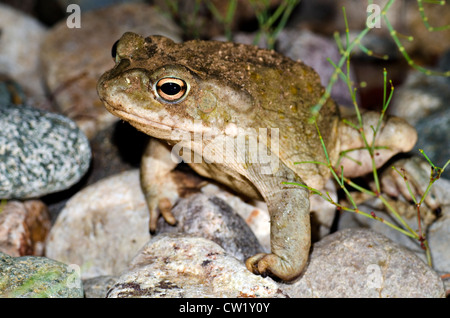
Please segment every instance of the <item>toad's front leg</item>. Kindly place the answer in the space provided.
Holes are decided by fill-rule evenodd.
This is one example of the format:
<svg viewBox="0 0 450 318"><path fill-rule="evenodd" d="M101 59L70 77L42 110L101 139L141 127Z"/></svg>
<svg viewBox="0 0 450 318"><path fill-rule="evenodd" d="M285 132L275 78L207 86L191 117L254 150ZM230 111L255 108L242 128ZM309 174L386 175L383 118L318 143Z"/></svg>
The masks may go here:
<svg viewBox="0 0 450 318"><path fill-rule="evenodd" d="M173 181L170 173L178 164L171 159L171 153L170 149L167 145L156 139L151 139L143 155L140 170L140 175L141 187L146 200L150 215L149 227L151 232L156 231L157 222L160 212L168 223L174 225L176 221L171 212L172 207L178 199L179 196L177 186Z"/></svg>
<svg viewBox="0 0 450 318"><path fill-rule="evenodd" d="M271 229L271 254L261 253L253 256L246 261L247 268L255 274L275 276L285 281L291 281L300 275L307 263L311 241L311 237L309 207L309 191L305 188L299 186L283 184L283 181L304 183L286 167L282 164L281 171L274 175L258 175L252 181L259 189L266 201L270 215Z"/></svg>

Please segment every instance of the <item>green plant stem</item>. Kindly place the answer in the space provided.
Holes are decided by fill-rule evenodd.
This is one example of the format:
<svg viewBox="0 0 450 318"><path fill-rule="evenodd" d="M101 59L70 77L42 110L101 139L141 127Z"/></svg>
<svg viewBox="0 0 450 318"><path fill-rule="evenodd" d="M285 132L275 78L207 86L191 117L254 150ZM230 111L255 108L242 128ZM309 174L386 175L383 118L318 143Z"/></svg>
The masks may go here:
<svg viewBox="0 0 450 318"><path fill-rule="evenodd" d="M227 11L223 17L212 1L208 0L206 0L206 4L208 8L215 18L220 23L224 26L225 36L228 41L232 41L233 37L232 28L232 24L237 6L237 0L229 0Z"/></svg>
<svg viewBox="0 0 450 318"><path fill-rule="evenodd" d="M388 221L381 218L368 213L362 211L356 208L357 207L352 208L342 205L332 200L328 192L326 196L321 192L317 190L306 185L294 182L283 182L283 184L291 185L295 185L303 187L309 190L314 194L318 195L328 202L336 206L340 210L348 211L353 213L360 214L371 219L379 221L396 230L414 239L418 238L416 233L414 232L411 233L403 229Z"/></svg>
<svg viewBox="0 0 450 318"><path fill-rule="evenodd" d="M253 43L257 45L262 35L265 35L265 39L267 43L267 47L270 49L274 49L276 40L279 34L284 28L293 10L301 0L284 0L275 10L272 15L270 12L270 0L249 0L255 12L259 27L259 31L256 36Z"/></svg>
<svg viewBox="0 0 450 318"><path fill-rule="evenodd" d="M428 22L428 18L425 14L425 11L423 6L423 2L429 3L432 4L442 5L442 6L446 4L446 1L436 0L429 0L425 1L421 0L417 0L420 15L423 22L429 32L440 31L446 30L450 28L450 24L439 27L432 27Z"/></svg>

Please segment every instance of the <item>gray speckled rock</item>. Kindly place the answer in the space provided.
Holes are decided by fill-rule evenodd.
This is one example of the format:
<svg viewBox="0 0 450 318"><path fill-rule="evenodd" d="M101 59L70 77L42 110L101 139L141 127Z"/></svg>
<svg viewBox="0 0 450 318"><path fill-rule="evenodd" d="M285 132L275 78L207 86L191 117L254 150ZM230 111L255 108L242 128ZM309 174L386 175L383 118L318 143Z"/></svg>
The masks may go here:
<svg viewBox="0 0 450 318"><path fill-rule="evenodd" d="M0 108L0 198L7 199L16 198L21 199L26 198L39 197L49 193L57 192L68 188L80 180L89 167L91 156L88 140L78 128L74 122L61 115L41 111L27 106L3 105Z"/></svg>
<svg viewBox="0 0 450 318"><path fill-rule="evenodd" d="M0 252L0 298L83 298L83 288L77 271L65 264L43 257L26 256L22 257L14 258Z"/></svg>
<svg viewBox="0 0 450 318"><path fill-rule="evenodd" d="M445 297L445 292L442 280L437 273L429 267L413 253L389 240L385 237L372 231L363 229L348 229L329 235L314 245L307 269L298 281L289 285L285 285L284 289L292 297L359 297L366 298Z"/></svg>
<svg viewBox="0 0 450 318"><path fill-rule="evenodd" d="M129 270L124 272L108 293L106 297L113 298L144 297L159 297L163 298L180 297L288 297L272 279L255 275L248 271L243 263L227 253L217 244L207 239L195 237L189 237L172 234L173 235L158 235L151 240L131 262Z"/></svg>

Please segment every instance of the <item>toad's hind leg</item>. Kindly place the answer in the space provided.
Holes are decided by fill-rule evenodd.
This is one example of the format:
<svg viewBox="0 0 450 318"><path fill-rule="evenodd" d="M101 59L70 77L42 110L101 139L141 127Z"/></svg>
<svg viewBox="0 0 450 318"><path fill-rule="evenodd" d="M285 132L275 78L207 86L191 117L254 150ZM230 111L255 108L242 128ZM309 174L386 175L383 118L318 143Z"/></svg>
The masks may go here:
<svg viewBox="0 0 450 318"><path fill-rule="evenodd" d="M309 208L309 191L305 188L299 186L283 184L284 181L291 182L303 182L293 172L283 165L281 172L274 175L258 175L253 181L257 186L263 195L266 201L270 215L271 229L271 254L261 253L247 259L246 264L247 268L255 274L275 276L285 281L291 281L301 274L307 262L310 248L311 238Z"/></svg>

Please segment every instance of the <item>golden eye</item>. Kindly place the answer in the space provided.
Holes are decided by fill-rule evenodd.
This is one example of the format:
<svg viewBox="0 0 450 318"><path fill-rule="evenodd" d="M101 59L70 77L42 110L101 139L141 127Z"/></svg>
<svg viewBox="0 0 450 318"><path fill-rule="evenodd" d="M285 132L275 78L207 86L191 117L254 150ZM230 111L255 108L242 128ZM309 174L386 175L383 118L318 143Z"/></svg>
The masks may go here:
<svg viewBox="0 0 450 318"><path fill-rule="evenodd" d="M176 102L184 97L187 91L187 87L186 83L182 80L177 78L163 78L157 82L156 87L156 91L159 96L164 100L168 102Z"/></svg>

